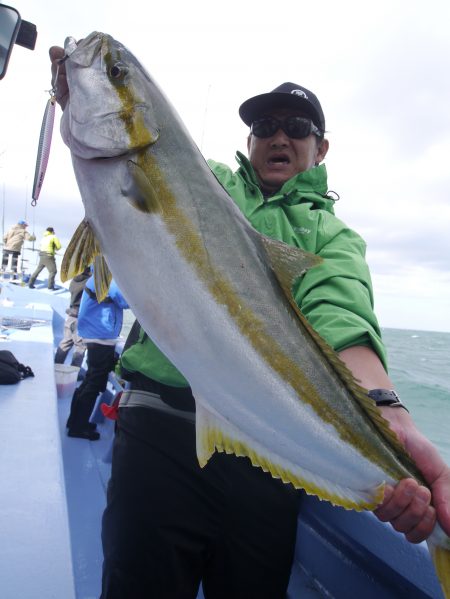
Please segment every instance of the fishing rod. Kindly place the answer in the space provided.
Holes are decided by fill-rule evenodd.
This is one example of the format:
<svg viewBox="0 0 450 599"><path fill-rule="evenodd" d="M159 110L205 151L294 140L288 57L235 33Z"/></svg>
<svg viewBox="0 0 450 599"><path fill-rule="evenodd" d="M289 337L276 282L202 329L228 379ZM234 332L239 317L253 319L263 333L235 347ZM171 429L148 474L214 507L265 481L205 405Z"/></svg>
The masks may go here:
<svg viewBox="0 0 450 599"><path fill-rule="evenodd" d="M3 241L5 233L5 184L3 181L3 190L2 209L2 235L1 240L3 246Z"/></svg>
<svg viewBox="0 0 450 599"><path fill-rule="evenodd" d="M5 233L5 181L3 181L3 191L2 212L2 233L1 242L3 246L3 240ZM6 153L6 150L4 150L0 153L0 157L1 156ZM2 168L1 165L0 168Z"/></svg>
<svg viewBox="0 0 450 599"><path fill-rule="evenodd" d="M208 83L208 86L206 96L203 120L202 130L200 144L200 150L203 154L203 145L207 124L207 117L209 101L209 97L212 85Z"/></svg>

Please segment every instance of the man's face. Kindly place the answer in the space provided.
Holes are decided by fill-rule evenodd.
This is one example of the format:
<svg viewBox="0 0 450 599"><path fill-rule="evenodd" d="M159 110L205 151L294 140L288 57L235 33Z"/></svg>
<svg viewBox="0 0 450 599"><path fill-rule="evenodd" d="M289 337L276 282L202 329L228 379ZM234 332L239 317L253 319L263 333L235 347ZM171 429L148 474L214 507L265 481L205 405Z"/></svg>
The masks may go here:
<svg viewBox="0 0 450 599"><path fill-rule="evenodd" d="M250 133L247 142L249 159L257 175L262 189L268 192L276 192L289 179L299 173L308 170L323 160L328 150L328 140L320 140L316 135L312 134L303 139L290 138L280 127L270 138L259 138ZM304 113L290 109L275 109L265 114L281 120L288 116L297 116L308 117Z"/></svg>

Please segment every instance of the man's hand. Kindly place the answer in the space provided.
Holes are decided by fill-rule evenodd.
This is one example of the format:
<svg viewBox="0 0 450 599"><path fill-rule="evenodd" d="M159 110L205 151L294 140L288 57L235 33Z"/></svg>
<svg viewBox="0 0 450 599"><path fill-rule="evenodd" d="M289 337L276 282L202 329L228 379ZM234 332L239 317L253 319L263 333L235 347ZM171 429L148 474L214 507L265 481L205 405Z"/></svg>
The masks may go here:
<svg viewBox="0 0 450 599"><path fill-rule="evenodd" d="M51 61L52 85L56 90L56 99L63 111L69 98L69 91L67 83L66 74L65 63L60 61L64 56L64 49L57 46L52 46L49 51Z"/></svg>
<svg viewBox="0 0 450 599"><path fill-rule="evenodd" d="M444 531L450 536L450 470L430 441L419 432L407 411L402 408L382 407L381 412L401 441L421 472L431 490L418 484L414 479L401 480L394 488L386 487L384 502L374 512L380 520L391 523L395 530L403 533L410 542L417 543L423 541L431 534L437 518ZM363 387L367 390L381 388L390 389L394 388L378 357L372 349L364 346L354 346L340 352L339 355Z"/></svg>
<svg viewBox="0 0 450 599"><path fill-rule="evenodd" d="M387 487L382 505L373 512L382 521L391 523L395 530L404 533L409 542L418 543L424 540L431 534L437 518L444 531L450 536L450 469L445 463L432 443L419 432L409 414L401 408L381 407L382 413L421 471L431 490L420 485L414 479L406 479L399 482L395 488Z"/></svg>

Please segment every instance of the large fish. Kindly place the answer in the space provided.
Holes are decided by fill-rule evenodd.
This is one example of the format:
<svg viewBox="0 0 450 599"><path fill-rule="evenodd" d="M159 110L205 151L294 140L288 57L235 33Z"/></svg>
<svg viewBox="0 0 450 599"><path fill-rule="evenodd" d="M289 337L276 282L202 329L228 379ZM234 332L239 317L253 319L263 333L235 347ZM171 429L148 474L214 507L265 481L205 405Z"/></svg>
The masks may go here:
<svg viewBox="0 0 450 599"><path fill-rule="evenodd" d="M291 294L292 282L310 267L320 268L319 258L256 233L215 178L173 108L153 80L124 46L106 34L94 32L78 44L71 38L66 39L66 69L71 98L60 123L63 137L71 151L74 169L85 207L85 217L67 249L61 275L71 279L96 257L97 289L104 294L108 284L109 268L145 331L190 383L196 402L197 455L202 466L216 450L249 457L254 465L321 498L349 509L374 509L383 499L384 486L412 476L422 482L421 475L371 400L336 355L312 329L298 309ZM450 599L450 540L437 525L428 543L446 596Z"/></svg>

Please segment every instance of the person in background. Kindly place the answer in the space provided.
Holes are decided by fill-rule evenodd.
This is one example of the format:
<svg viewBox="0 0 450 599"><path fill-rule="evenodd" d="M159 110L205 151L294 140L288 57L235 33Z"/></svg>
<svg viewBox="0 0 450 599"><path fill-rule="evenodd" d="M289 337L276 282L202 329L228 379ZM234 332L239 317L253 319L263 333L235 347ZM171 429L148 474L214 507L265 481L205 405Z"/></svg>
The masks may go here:
<svg viewBox="0 0 450 599"><path fill-rule="evenodd" d="M2 270L6 270L8 266L9 256L12 256L11 270L17 274L18 264L18 259L22 249L25 240L33 241L37 238L27 231L28 223L24 220L19 220L17 224L12 226L4 236L3 241L4 241L2 263Z"/></svg>
<svg viewBox="0 0 450 599"><path fill-rule="evenodd" d="M206 598L285 599L295 547L299 495L294 488L253 467L248 459L216 452L202 470L197 462L195 443L195 400L184 377L142 330L137 342L121 355L121 365L131 375L130 387L120 399L110 479L102 525L104 560L101 599L134 599L138 597L195 598L201 581ZM238 170L209 160L210 168L252 225L260 232L324 257L322 267L308 271L293 287L294 298L310 323L335 350L376 403L381 398L380 410L421 470L429 488L409 478L386 490L384 500L375 512L379 519L390 523L411 542L418 543L430 535L437 517L445 531L450 535L450 470L429 440L420 433L395 392L387 371L386 352L373 308L373 291L362 238L334 216L333 198L328 194L327 172L322 163L328 151L324 113L316 95L301 85L286 82L269 92L247 99L238 111L249 130L247 142L248 158L237 152ZM50 48L53 76L58 68L57 97L63 109L69 97L64 65L58 62L64 55L63 48Z"/></svg>
<svg viewBox="0 0 450 599"><path fill-rule="evenodd" d="M107 297L103 301L98 302L95 290L94 277L92 274L87 281L83 291L78 316L78 333L82 338L87 348L87 371L84 379L80 386L76 389L72 399L70 413L67 422L68 436L94 441L99 439L100 435L89 421L98 394L106 389L109 374L114 368L116 361L115 346L121 331L123 320L123 310L129 307L127 302L113 279L110 284Z"/></svg>
<svg viewBox="0 0 450 599"><path fill-rule="evenodd" d="M78 333L78 315L83 291L87 281L92 274L88 266L81 274L74 277L69 286L69 290L71 295L70 304L66 311L68 315L65 321L63 338L60 342L56 351L54 360L55 364L64 364L66 358L72 347L74 348L71 361L71 366L81 367L84 358L86 347L84 342Z"/></svg>
<svg viewBox="0 0 450 599"><path fill-rule="evenodd" d="M29 288L33 289L35 288L34 284L38 276L43 269L47 268L49 274L48 281L48 290L55 290L56 288L54 284L57 271L55 256L57 250L61 249L61 244L56 235L53 227L47 227L42 240L39 253L40 259L37 267L31 276L28 284Z"/></svg>

